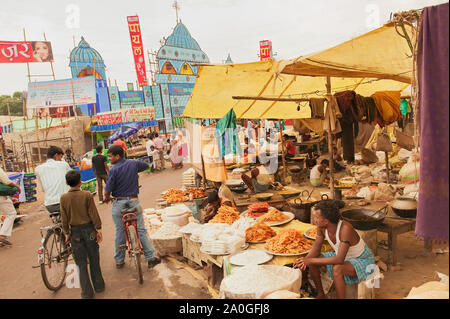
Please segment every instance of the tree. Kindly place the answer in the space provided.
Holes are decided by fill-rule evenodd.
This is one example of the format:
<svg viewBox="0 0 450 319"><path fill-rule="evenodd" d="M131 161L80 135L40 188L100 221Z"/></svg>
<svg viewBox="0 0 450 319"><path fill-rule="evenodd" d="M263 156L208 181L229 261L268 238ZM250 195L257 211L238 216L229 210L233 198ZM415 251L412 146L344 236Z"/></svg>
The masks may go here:
<svg viewBox="0 0 450 319"><path fill-rule="evenodd" d="M11 96L7 95L1 95L0 98L0 115L8 115L8 104L9 102L10 115L13 116L23 116L23 111L22 92L13 92L15 93Z"/></svg>

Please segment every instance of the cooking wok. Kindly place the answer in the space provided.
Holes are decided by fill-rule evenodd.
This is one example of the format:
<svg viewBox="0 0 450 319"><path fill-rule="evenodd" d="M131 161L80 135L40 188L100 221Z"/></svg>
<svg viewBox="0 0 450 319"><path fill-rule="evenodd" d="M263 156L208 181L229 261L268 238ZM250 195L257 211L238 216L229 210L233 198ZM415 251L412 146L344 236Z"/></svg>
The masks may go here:
<svg viewBox="0 0 450 319"><path fill-rule="evenodd" d="M375 229L382 224L387 213L387 206L384 207L378 210L379 211L368 209L353 209L345 211L341 213L343 219L348 222L352 224L355 229L362 230L368 230ZM384 209L384 213L380 212Z"/></svg>
<svg viewBox="0 0 450 319"><path fill-rule="evenodd" d="M237 193L244 193L248 188L246 184L244 183L239 184L241 185L233 186L229 186L230 190Z"/></svg>
<svg viewBox="0 0 450 319"><path fill-rule="evenodd" d="M417 202L415 199L404 197L400 197L395 200L391 203L391 207L395 214L399 216L399 217L408 218L416 218L417 212Z"/></svg>

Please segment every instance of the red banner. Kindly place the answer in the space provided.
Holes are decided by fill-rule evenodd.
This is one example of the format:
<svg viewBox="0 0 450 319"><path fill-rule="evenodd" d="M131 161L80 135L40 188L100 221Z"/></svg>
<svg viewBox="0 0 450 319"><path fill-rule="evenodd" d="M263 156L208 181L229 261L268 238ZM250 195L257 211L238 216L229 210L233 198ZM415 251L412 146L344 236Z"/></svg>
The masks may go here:
<svg viewBox="0 0 450 319"><path fill-rule="evenodd" d="M267 60L272 58L272 42L268 40L264 40L259 42L260 46L260 60L263 61Z"/></svg>
<svg viewBox="0 0 450 319"><path fill-rule="evenodd" d="M14 63L47 62L53 62L53 56L51 44L50 42L40 41L0 41L0 63Z"/></svg>
<svg viewBox="0 0 450 319"><path fill-rule="evenodd" d="M122 121L122 111L120 111L116 112L104 113L97 114L97 121L98 125L105 125L110 124L121 123Z"/></svg>
<svg viewBox="0 0 450 319"><path fill-rule="evenodd" d="M144 52L142 41L138 16L127 16L128 25L130 34L131 44L133 54L134 58L137 76L138 82L140 87L148 85L147 80L145 67Z"/></svg>

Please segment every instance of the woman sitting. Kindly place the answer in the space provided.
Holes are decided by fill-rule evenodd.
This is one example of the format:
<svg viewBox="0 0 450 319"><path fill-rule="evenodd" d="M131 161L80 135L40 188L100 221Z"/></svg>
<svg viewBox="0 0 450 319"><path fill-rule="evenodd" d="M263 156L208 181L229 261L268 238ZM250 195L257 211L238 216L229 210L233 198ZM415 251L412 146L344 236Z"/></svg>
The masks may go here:
<svg viewBox="0 0 450 319"><path fill-rule="evenodd" d="M218 194L218 192L214 190L214 191L208 193L207 202L207 204L204 210L204 214L201 220L201 224L208 223L217 213L219 208L223 205L229 206L232 207L232 202L225 198L221 199Z"/></svg>
<svg viewBox="0 0 450 319"><path fill-rule="evenodd" d="M287 134L284 134L283 137L283 142L285 146L285 155L287 158L294 157L295 157L296 153L295 145L294 143Z"/></svg>
<svg viewBox="0 0 450 319"><path fill-rule="evenodd" d="M317 298L325 298L325 296L320 275L320 267L325 266L334 283L338 299L345 299L345 285L357 284L365 280L372 273L375 268L375 262L373 254L364 241L358 234L350 223L340 220L339 210L334 201L325 200L320 202L313 207L313 214L314 222L318 227L316 239L310 252L306 257L297 259L294 263L294 268L298 268L303 271L308 267L313 281L317 290ZM321 249L325 238L334 250L334 252L326 252L321 254Z"/></svg>

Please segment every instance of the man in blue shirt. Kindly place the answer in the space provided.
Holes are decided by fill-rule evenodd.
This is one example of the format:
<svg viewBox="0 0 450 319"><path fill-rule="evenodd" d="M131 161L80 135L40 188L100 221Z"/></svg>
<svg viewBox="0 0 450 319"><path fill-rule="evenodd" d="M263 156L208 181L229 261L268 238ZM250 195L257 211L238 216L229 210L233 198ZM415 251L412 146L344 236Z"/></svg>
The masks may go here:
<svg viewBox="0 0 450 319"><path fill-rule="evenodd" d="M120 145L112 145L108 150L109 159L113 166L109 171L109 173L105 188L105 198L104 202L107 203L113 200L112 216L116 227L115 244L115 259L117 268L122 268L124 265L125 251L121 250L120 246L126 244L126 237L122 222L122 210L128 205L129 208L136 208L138 234L144 251L144 255L148 262L148 267L151 268L160 263L160 259L154 256L154 250L148 238L143 217L143 211L138 199L139 188L138 179L138 173L148 169L149 165L144 162L123 159L124 151Z"/></svg>

